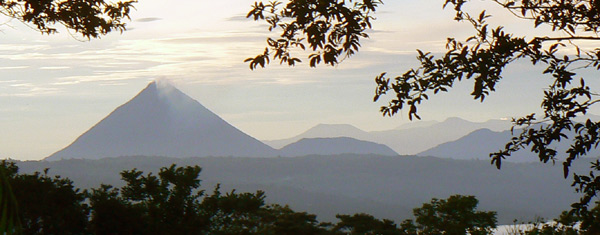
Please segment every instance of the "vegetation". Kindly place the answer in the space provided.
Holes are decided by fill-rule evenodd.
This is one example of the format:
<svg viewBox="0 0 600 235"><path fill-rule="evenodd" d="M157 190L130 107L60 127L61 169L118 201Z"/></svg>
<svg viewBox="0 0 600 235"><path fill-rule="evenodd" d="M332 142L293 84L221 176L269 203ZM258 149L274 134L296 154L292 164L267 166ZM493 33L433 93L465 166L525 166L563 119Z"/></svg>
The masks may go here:
<svg viewBox="0 0 600 235"><path fill-rule="evenodd" d="M22 230L23 234L81 234L86 230L88 207L84 202L86 198L85 193L74 187L72 181L58 177L55 178L47 176L47 170L42 174L38 172L31 175L27 175L17 174L17 167L10 164L6 168L8 171L8 178L19 206L19 218L22 223Z"/></svg>
<svg viewBox="0 0 600 235"><path fill-rule="evenodd" d="M23 223L22 230L5 230L5 234L192 234L393 234L416 235L441 234L491 234L496 225L496 212L477 211L478 200L473 196L453 195L446 199L434 199L413 210L414 218L404 220L399 224L387 219L378 219L369 214L337 215L338 223L318 222L316 215L303 212L297 212L286 206L265 203L265 194L261 190L254 193L221 192L219 185L210 193L201 190L199 176L201 169L197 166L178 167L174 165L161 168L157 174L146 174L135 169L121 172L121 178L127 183L119 188L106 185L83 191L75 188L72 181L57 176L50 177L47 168L43 173L19 174L15 162L1 161L0 170L5 171L20 207L19 220ZM566 212L554 223L543 224L523 230L518 230L519 234L597 234L600 230L600 205L591 210L592 216L575 216Z"/></svg>
<svg viewBox="0 0 600 235"><path fill-rule="evenodd" d="M336 217L341 220L333 227L333 232L340 232L350 234L404 234L408 235L425 234L492 234L492 229L496 228L496 212L488 212L476 211L478 200L473 196L452 195L447 199L439 199L433 198L430 203L425 203L422 207L412 210L416 220L409 219L405 220L398 226L393 221L384 219L379 220L368 214L342 215Z"/></svg>
<svg viewBox="0 0 600 235"><path fill-rule="evenodd" d="M600 1L518 0L493 0L488 3L497 5L535 28L528 35L516 36L505 30L501 25L496 26L486 23L491 16L485 11L472 13L464 10L470 0L446 0L442 6L453 9L456 13L454 20L473 25L474 35L463 40L449 38L446 46L447 52L440 56L418 50L419 67L411 69L398 76L390 76L384 72L376 77L375 101L391 95L389 103L380 109L384 116L392 116L407 108L409 119L418 118L417 107L432 95L449 91L456 83L471 80L475 83L471 95L475 99L483 102L503 78L503 73L507 66L518 61L529 61L532 66L544 66L543 76L551 77L551 84L545 89L541 105L544 111L541 117L533 113L524 117L513 119L513 131L520 129L501 151L490 154L492 163L499 169L504 159L516 151L524 149L537 153L540 162L554 162L560 154L563 158L564 177L568 176L572 162L600 144L600 123L589 120L582 123L574 122L574 118L584 116L591 107L600 101L599 95L576 73L583 69L600 70L600 48L580 45L600 40L597 33L600 29ZM269 31L281 31L279 38L268 38L264 53L246 60L252 69L259 66L264 67L273 59L293 65L301 60L293 56L293 48L308 49L316 53L309 56L311 66L316 66L321 62L333 66L358 51L361 40L369 36L364 31L371 27L372 14L382 2L378 0L349 1L319 0L291 0L285 6L280 2L256 3L248 15L256 20L265 20L269 25ZM573 204L573 213L582 216L591 216L588 206L600 191L600 161L591 162L591 172L586 175L574 174L573 186L583 194L581 201ZM560 153L552 146L557 141L571 141L570 149ZM553 31L549 34L541 26L546 26Z"/></svg>
<svg viewBox="0 0 600 235"><path fill-rule="evenodd" d="M96 38L109 33L115 30L122 32L126 29L124 20L129 18L129 14L137 0L116 1L116 2L101 0L71 0L67 1L55 0L6 0L0 2L0 14L32 26L41 33L46 34L58 33L56 25L63 25L67 30L72 30L76 33L88 39Z"/></svg>
<svg viewBox="0 0 600 235"><path fill-rule="evenodd" d="M476 212L477 200L471 196L453 196L445 200L434 199L420 208L415 209L416 225L410 219L397 226L393 221L385 219L380 220L368 214L338 215L339 222L335 224L318 222L315 215L304 212L296 212L286 206L265 204L265 194L260 191L253 193L237 193L233 191L223 194L217 186L210 196L200 189L199 173L201 169L197 166L179 167L173 165L161 168L157 175L144 173L135 169L121 172L121 177L127 184L119 189L108 185L102 185L98 188L81 191L73 187L72 181L58 177L50 177L47 173L19 174L15 163L4 161L0 165L0 169L8 171L8 181L15 190L15 194L21 210L19 217L23 224L23 231L5 230L7 234L15 233L34 234L229 234L437 234L441 233L464 234L469 231L473 234L488 234L495 225L495 212Z"/></svg>
<svg viewBox="0 0 600 235"><path fill-rule="evenodd" d="M561 214L557 220L547 222L542 219L539 219L535 221L524 224L517 224L516 219L514 225L508 230L508 234L521 235L580 235L578 234L587 235L600 234L600 219L599 215L600 209L600 205L598 205L591 210L591 216L582 217L573 215L573 214L566 211Z"/></svg>
<svg viewBox="0 0 600 235"><path fill-rule="evenodd" d="M5 234L3 233L14 231L20 231L21 227L20 221L18 217L18 206L10 184L7 179L9 179L7 175L6 170L11 170L4 167L0 167L0 233Z"/></svg>
<svg viewBox="0 0 600 235"><path fill-rule="evenodd" d="M492 229L496 227L496 212L486 212L476 211L478 200L473 196L465 196L455 195L445 199L439 200L435 198L431 200L431 203L426 203L420 208L414 209L414 214L416 218L417 225L415 226L421 233L428 234L490 234ZM405 221L402 225L411 225L413 221Z"/></svg>

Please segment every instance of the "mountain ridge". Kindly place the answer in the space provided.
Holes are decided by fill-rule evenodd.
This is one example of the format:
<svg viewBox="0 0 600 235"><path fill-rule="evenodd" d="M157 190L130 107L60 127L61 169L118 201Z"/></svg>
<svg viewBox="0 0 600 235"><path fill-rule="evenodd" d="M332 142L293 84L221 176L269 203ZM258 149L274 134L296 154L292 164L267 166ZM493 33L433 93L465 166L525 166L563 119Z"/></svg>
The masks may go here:
<svg viewBox="0 0 600 235"><path fill-rule="evenodd" d="M264 143L276 149L280 149L288 145L296 142L302 139L309 138L329 138L344 137L348 137L360 140L368 140L372 139L369 135L369 133L352 125L348 124L326 124L320 123L297 135L289 138L274 140L263 140Z"/></svg>
<svg viewBox="0 0 600 235"><path fill-rule="evenodd" d="M304 138L298 141L288 145L280 149L281 156L293 157L311 155L328 155L351 154L374 154L386 156L397 156L398 154L386 145L376 143L347 137L334 137L332 138Z"/></svg>
<svg viewBox="0 0 600 235"><path fill-rule="evenodd" d="M478 129L454 141L451 141L441 144L417 154L419 156L431 156L443 158L462 160L476 159L477 160L490 160L489 154L504 149L505 144L509 142L513 135L510 130L497 132L489 129ZM536 153L531 152L529 146L512 154L502 161L517 162L538 162L539 158ZM569 138L565 140L548 146L556 149L558 153L555 160L562 161L565 159L565 153L570 146ZM600 155L600 151L596 149L592 149L583 157L596 157ZM574 133L564 133L571 139ZM515 134L520 133L516 129Z"/></svg>
<svg viewBox="0 0 600 235"><path fill-rule="evenodd" d="M298 135L289 138L277 140L268 140L263 142L274 148L281 148L297 141L303 138L321 138L348 137L360 140L369 141L388 146L398 154L407 155L414 155L444 143L456 140L466 135L475 130L482 128L489 128L493 130L505 130L509 129L511 125L508 120L492 119L485 122L473 122L456 117L451 117L441 122L434 121L424 122L416 121L417 124L412 127L405 125L389 130L377 131L372 131L368 132L348 124L319 124Z"/></svg>
<svg viewBox="0 0 600 235"><path fill-rule="evenodd" d="M220 156L237 156L272 157L277 155L277 151L234 127L209 110L201 104L166 82L158 82L154 81L129 101L121 105L66 147L49 156L44 160L54 160L74 158L85 158L94 159L98 158L140 155L179 157Z"/></svg>

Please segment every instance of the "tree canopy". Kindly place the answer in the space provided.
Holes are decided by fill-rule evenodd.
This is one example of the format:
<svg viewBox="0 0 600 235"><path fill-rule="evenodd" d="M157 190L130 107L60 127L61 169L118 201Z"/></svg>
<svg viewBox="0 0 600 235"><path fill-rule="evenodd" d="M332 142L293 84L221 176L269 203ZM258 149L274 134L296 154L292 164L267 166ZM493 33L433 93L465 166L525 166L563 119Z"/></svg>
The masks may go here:
<svg viewBox="0 0 600 235"><path fill-rule="evenodd" d="M200 189L200 166L179 167L175 165L161 168L157 174L142 172L136 169L121 171L121 177L126 185L118 188L109 185L83 190L75 188L72 181L66 178L48 175L49 169L31 174L21 174L14 162L0 161L0 170L7 172L9 185L14 189L20 208L19 220L23 221L22 230L4 230L3 234L190 234L394 234L402 235L473 234L492 234L496 224L496 212L477 210L478 200L473 196L454 195L444 199L434 199L413 210L414 219L407 219L398 224L388 219L379 219L369 214L361 213L351 215L337 214L337 223L319 222L316 215L305 212L297 212L287 206L265 203L266 195L262 190L252 193L231 191L223 193L217 185L211 193ZM600 230L600 205L596 205L588 217L573 216L565 211L555 223L522 230L520 234L597 234Z"/></svg>
<svg viewBox="0 0 600 235"><path fill-rule="evenodd" d="M311 66L315 66L322 62L333 66L339 63L341 59L349 57L359 50L361 38L369 38L365 30L371 27L372 14L381 1L377 0L351 1L331 1L304 0L300 1L290 1L285 7L281 8L282 3L277 1L267 3L257 2L247 16L257 20L264 20L269 24L268 31L281 30L280 38L267 38L268 46L263 53L253 58L249 58L245 61L250 63L250 68L254 69L258 66L264 67L270 62L271 58L292 66L301 60L293 55L292 48L298 48L305 49L306 47L315 52L309 56Z"/></svg>
<svg viewBox="0 0 600 235"><path fill-rule="evenodd" d="M209 196L200 188L200 167L196 166L178 167L174 165L161 168L156 175L150 173L146 174L136 169L120 172L125 185L119 188L107 185L82 191L74 187L72 181L58 176L49 176L47 168L44 173L37 172L33 174L19 174L15 162L1 161L0 170L8 172L7 176L9 185L14 189L14 194L19 206L19 218L22 223L22 229L1 227L3 234L318 234L326 231L327 224L319 223L314 215L303 212L296 212L285 206L265 204L265 192L258 191L254 193L221 192L218 185Z"/></svg>
<svg viewBox="0 0 600 235"><path fill-rule="evenodd" d="M491 16L486 11L470 12L464 10L471 0L445 0L443 8L451 8L456 14L454 20L473 26L473 35L465 39L448 38L446 46L447 51L440 55L417 50L417 59L421 65L398 75L390 75L384 72L375 77L376 84L375 101L389 99L388 104L381 107L383 116L393 116L401 110L408 110L408 119L419 118L418 106L437 93L450 91L457 83L471 80L474 84L471 97L482 102L494 91L508 65L520 61L528 61L533 66L544 66L543 76L549 76L553 81L544 91L542 102L543 114L532 113L523 117L513 118L513 137L500 151L490 154L492 164L500 169L503 160L515 152L523 149L537 153L540 161L554 163L559 155L563 160L564 177L568 176L571 163L581 157L600 144L600 123L588 119L584 122L576 122L574 118L584 116L592 106L599 102L598 95L586 83L586 79L577 74L578 69L600 70L600 47L581 47L581 42L594 42L600 40L600 1L518 0L489 0L488 4L498 5L514 16L533 26L532 35L519 36L505 30L502 25L489 25L488 20ZM266 21L269 26L267 30L280 32L279 38L268 38L265 52L247 60L252 69L266 66L272 59L292 65L303 60L293 56L294 48L313 51L309 56L310 66L314 67L321 63L335 65L358 51L361 39L369 37L364 31L371 27L372 16L382 1L374 0L355 1L351 0L292 0L284 5L280 2L256 3L247 15L253 19ZM575 190L583 193L581 201L573 205L576 212L586 214L588 205L600 190L600 177L593 173L600 171L600 161L591 162L591 171L588 175L573 174ZM553 144L559 141L570 141L571 147L564 152L557 152ZM549 26L550 30L565 36L551 36L540 26Z"/></svg>
<svg viewBox="0 0 600 235"><path fill-rule="evenodd" d="M318 221L316 215L305 212L297 212L288 207L265 202L266 195L263 191L238 193L234 190L223 194L217 184L211 195L200 189L200 166L177 167L176 165L161 168L157 174L150 173L146 174L136 169L120 172L125 185L119 188L106 185L82 191L74 187L72 181L58 176L49 176L47 168L43 173L19 174L15 162L1 161L0 169L8 172L8 182L15 190L16 199L21 206L19 218L23 223L22 230L16 234L209 234L407 234L467 234L489 234L491 228L495 227L495 212L476 212L477 200L472 196L463 196L457 195L441 200L435 199L414 210L417 225L410 220L406 220L399 226L389 219L378 219L371 215L360 213L352 215L337 214L338 223L323 223ZM5 230L5 234L13 234L14 230Z"/></svg>
<svg viewBox="0 0 600 235"><path fill-rule="evenodd" d="M441 199L433 198L430 203L426 203L420 208L413 209L417 224L416 228L424 234L492 234L491 229L496 228L497 223L496 218L496 212L475 211L479 201L473 196L469 196L453 195L446 199ZM404 225L409 224L412 222L405 222Z"/></svg>
<svg viewBox="0 0 600 235"><path fill-rule="evenodd" d="M71 0L67 1L59 0L5 0L0 2L0 14L7 16L32 26L37 30L44 34L50 34L58 32L57 25L63 25L67 30L72 30L86 38L96 38L109 33L115 30L122 32L126 29L124 20L129 19L129 14L137 0L114 1L116 2L101 0Z"/></svg>

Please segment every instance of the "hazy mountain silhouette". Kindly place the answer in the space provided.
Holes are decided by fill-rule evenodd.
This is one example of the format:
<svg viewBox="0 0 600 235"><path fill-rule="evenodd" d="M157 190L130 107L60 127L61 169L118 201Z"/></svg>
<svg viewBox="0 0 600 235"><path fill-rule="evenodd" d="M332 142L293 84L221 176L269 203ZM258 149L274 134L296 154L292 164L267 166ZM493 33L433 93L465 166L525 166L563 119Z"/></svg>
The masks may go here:
<svg viewBox="0 0 600 235"><path fill-rule="evenodd" d="M470 159L489 160L489 154L500 150L512 137L510 131L497 132L487 129L479 129L457 140L444 143L422 152L417 155L422 156L434 156L443 158L462 159ZM535 154L528 151L521 151L506 159L508 161L520 162L535 161L537 159Z"/></svg>
<svg viewBox="0 0 600 235"><path fill-rule="evenodd" d="M510 128L510 122L501 120L492 120L485 122L473 122L454 117L455 118L449 118L442 122L437 123L428 126L405 129L397 129L385 131L369 132L374 137L371 141L387 145L400 154L406 154L410 155L419 153L440 144L458 139L470 133L475 130L483 128L489 128L495 130L505 130Z"/></svg>
<svg viewBox="0 0 600 235"><path fill-rule="evenodd" d="M46 160L55 160L75 158L84 158L95 159L99 158L138 155L180 157L209 156L249 156L264 157L277 155L277 151L232 126L199 103L166 82L152 82L132 99L119 107L85 133L80 136L70 145L46 158Z"/></svg>
<svg viewBox="0 0 600 235"><path fill-rule="evenodd" d="M281 155L286 156L323 155L332 155L352 153L357 154L374 154L388 156L397 156L397 153L387 146L367 141L359 140L348 137L338 137L334 138L308 138L302 139L294 143L288 145L280 149Z"/></svg>
<svg viewBox="0 0 600 235"><path fill-rule="evenodd" d="M487 129L479 129L455 141L444 143L418 154L420 156L432 156L444 158L459 159L471 159L490 160L489 153L496 152L504 148L505 144L511 140L512 135L510 131L497 132ZM520 162L534 162L539 161L539 157L527 149L517 152L506 158L505 161ZM570 145L569 138L551 146L556 148L558 152L557 160L561 161L565 159L565 153ZM597 149L591 149L585 157L597 157L600 153ZM515 131L515 135L519 135L520 131ZM566 136L573 136L568 134Z"/></svg>
<svg viewBox="0 0 600 235"><path fill-rule="evenodd" d="M426 121L416 120L408 123L403 124L395 128L395 130L402 130L416 128L428 127L433 125L439 123L438 121Z"/></svg>
<svg viewBox="0 0 600 235"><path fill-rule="evenodd" d="M456 140L478 129L484 128L488 128L495 131L501 131L509 129L511 125L510 121L496 119L483 122L473 122L454 117L455 118L449 118L442 122L434 122L436 121L424 122L416 121L413 126L406 124L391 130L367 132L350 125L344 124L328 125L320 124L297 136L291 138L278 140L264 141L266 143L275 148L280 148L304 138L319 138L346 137L373 142L386 145L398 153L404 155L410 155L419 153L443 143Z"/></svg>
<svg viewBox="0 0 600 235"><path fill-rule="evenodd" d="M302 139L309 138L325 138L344 137L348 137L361 140L368 140L372 139L368 132L362 130L358 128L348 124L319 124L298 135L290 138L277 140L264 140L263 142L274 148L280 149L285 146L296 142Z"/></svg>

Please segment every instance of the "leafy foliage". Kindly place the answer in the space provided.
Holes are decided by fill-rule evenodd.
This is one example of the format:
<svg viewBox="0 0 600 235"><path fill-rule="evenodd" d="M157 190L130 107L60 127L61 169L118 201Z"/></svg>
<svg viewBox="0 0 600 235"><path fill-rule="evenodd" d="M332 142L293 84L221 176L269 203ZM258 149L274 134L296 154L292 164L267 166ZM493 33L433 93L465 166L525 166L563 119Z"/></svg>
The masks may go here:
<svg viewBox="0 0 600 235"><path fill-rule="evenodd" d="M56 177L51 177L47 175L47 169L43 174L38 172L30 175L17 174L17 169L14 163L9 163L3 160L2 167L9 170L8 175L8 181L13 189L14 195L19 206L19 214L22 225L22 232L25 234L81 234L85 232L87 224L88 207L83 203L85 199L85 193L74 188L72 181Z"/></svg>
<svg viewBox="0 0 600 235"><path fill-rule="evenodd" d="M596 206L590 211L590 215L584 217L576 215L571 212L565 211L559 216L559 218L553 221L545 221L542 219L527 223L525 226L521 225L522 226L517 225L515 219L515 226L509 230L509 234L532 235L594 235L600 233L600 204L596 201Z"/></svg>
<svg viewBox="0 0 600 235"><path fill-rule="evenodd" d="M282 2L276 1L265 4L257 1L246 17L256 20L264 20L269 26L269 31L282 31L278 38L267 38L268 46L263 53L253 58L249 58L245 60L250 63L250 68L254 70L258 66L264 67L273 59L292 66L302 60L292 55L292 48L298 48L305 50L307 46L315 53L309 55L310 65L314 67L321 62L334 66L340 62L339 58L348 58L358 51L360 46L360 39L369 37L365 30L371 27L372 14L378 5L383 3L379 0L346 1L328 0L291 0L281 9Z"/></svg>
<svg viewBox="0 0 600 235"><path fill-rule="evenodd" d="M339 215L335 216L341 221L333 227L333 232L344 232L352 234L401 234L396 225L393 221L385 219L381 220L377 219L371 215L361 213L350 216L351 215Z"/></svg>
<svg viewBox="0 0 600 235"><path fill-rule="evenodd" d="M586 211L586 214L581 215L573 215L573 213L563 213L563 214L558 222L562 224L569 226L576 223L580 223L580 234L600 234L600 202L596 201L596 206L589 211Z"/></svg>
<svg viewBox="0 0 600 235"><path fill-rule="evenodd" d="M89 230L97 234L143 234L149 230L147 230L149 226L148 221L149 220L145 214L145 208L141 205L135 205L119 196L119 190L107 185L102 185L100 188L92 189L88 194L90 206L92 210L90 218Z"/></svg>
<svg viewBox="0 0 600 235"><path fill-rule="evenodd" d="M433 198L430 203L425 203L419 208L412 210L416 220L408 219L403 221L399 226L392 221L387 219L379 220L370 215L361 213L353 215L337 215L336 217L341 220L332 228L332 232L346 234L388 234L411 235L464 234L492 234L492 229L496 228L496 212L488 212L476 211L478 200L473 196L467 196L455 195L445 199L439 199Z"/></svg>
<svg viewBox="0 0 600 235"><path fill-rule="evenodd" d="M370 215L362 213L351 215L337 215L339 223L319 223L315 215L304 212L295 212L287 206L265 203L265 194L261 191L254 193L238 193L233 190L223 194L218 185L209 196L200 189L199 166L178 167L174 165L161 168L156 175L135 170L123 171L121 175L126 185L118 189L106 184L97 188L81 192L72 186L72 181L58 177L49 177L47 172L30 174L19 174L15 163L3 161L0 167L6 171L11 187L16 189L15 195L21 206L24 234L171 234L175 231L179 234L399 234L403 235L430 234L490 234L491 229L496 226L496 212L476 211L478 202L475 197L455 195L445 199L434 199L413 210L415 219L407 219L398 225L393 221L386 219L378 219ZM600 230L600 206L596 205L585 218L565 211L555 224L544 224L519 233L521 234L597 234Z"/></svg>
<svg viewBox="0 0 600 235"><path fill-rule="evenodd" d="M5 160L4 159L0 165L0 234L18 234L22 233L21 228L21 223L19 218L18 207L17 201L13 193L11 185L9 181L9 176L16 174L17 168L14 163L10 163Z"/></svg>
<svg viewBox="0 0 600 235"><path fill-rule="evenodd" d="M520 18L533 21L535 27L542 25L551 25L553 31L560 31L569 36L563 37L553 37L541 35L528 39L505 32L501 25L489 31L490 26L485 20L491 16L484 11L477 16L473 16L461 9L468 1L458 0L449 0L444 4L453 5L456 12L456 20L470 22L477 33L463 42L450 38L447 43L448 51L442 58L437 59L429 53L419 52L420 68L412 69L400 76L388 79L384 73L375 79L378 85L375 101L390 90L396 93L396 97L390 101L389 105L381 108L384 115L393 115L405 105L410 107L409 117L416 114L416 106L428 98L428 94L449 90L456 81L471 79L475 81L472 96L476 99L483 101L487 95L495 90L495 86L502 78L502 73L507 65L518 60L527 59L534 65L540 64L546 67L543 73L551 75L553 82L544 92L544 98L541 105L544 110L543 118L537 119L534 113L521 118L513 119L515 126L523 128L521 133L512 138L503 150L490 154L493 163L500 169L502 160L519 150L526 149L536 153L542 162L554 162L559 153L552 147L553 143L568 139L567 133L575 133L570 148L564 153L563 174L567 178L572 161L584 155L600 143L599 134L600 124L588 119L584 124L573 121L575 117L585 115L591 106L598 102L597 96L582 78L576 79L575 69L588 68L600 69L600 48L583 51L575 42L582 40L599 40L595 34L598 30L599 18L593 14L599 9L595 2L585 1L500 1L493 1ZM584 193L580 202L573 204L575 210L583 214L587 213L587 205L597 193L600 188L600 178L595 177L594 172L599 170L597 162L592 164L592 170L589 176L574 174L574 185L578 191ZM574 48L578 52L574 55L567 55L570 48Z"/></svg>
<svg viewBox="0 0 600 235"><path fill-rule="evenodd" d="M128 184L118 190L114 189L110 186L105 185L91 191L90 198L91 207L93 211L91 223L94 233L113 233L117 231L128 231L132 233L151 234L173 234L200 233L204 227L205 222L200 212L200 198L204 192L198 190L200 183L199 177L200 167L177 167L173 165L167 168L161 168L157 176L150 173L144 176L142 172L135 169L121 172L122 179ZM115 231L105 231L111 228ZM107 224L114 225L107 228ZM112 207L116 210L111 211Z"/></svg>
<svg viewBox="0 0 600 235"><path fill-rule="evenodd" d="M39 31L46 34L57 33L56 25L62 25L68 29L72 30L86 38L96 38L109 33L115 29L121 32L125 30L125 25L124 20L129 18L129 14L137 0L130 0L114 2L103 0L71 0L67 1L57 0L6 0L0 2L0 14L16 19L27 24L32 24Z"/></svg>
<svg viewBox="0 0 600 235"><path fill-rule="evenodd" d="M264 193L260 191L253 193L238 193L232 191L223 195L217 185L212 195L205 196L203 191L198 189L200 185L199 175L200 166L178 167L174 165L162 168L156 176L151 173L146 174L135 169L121 172L121 177L127 184L119 189L108 185L102 185L98 188L82 192L74 188L71 180L47 176L47 169L44 173L18 174L16 165L5 161L0 166L9 171L8 177L10 185L16 188L15 195L20 207L20 217L23 222L23 233L28 234L245 234L319 234L326 233L328 224L319 224L314 215L303 212L295 212L286 206L266 205Z"/></svg>
<svg viewBox="0 0 600 235"><path fill-rule="evenodd" d="M580 47L581 42L594 42L600 40L597 34L600 28L600 1L575 0L571 1L547 0L493 0L488 4L496 4L518 18L530 23L534 27L548 26L554 34L550 35L544 30L530 30L530 36L517 36L505 30L503 26L493 26L487 22L491 16L485 11L471 13L463 10L470 0L446 0L442 6L454 9L456 13L454 20L472 25L475 34L463 40L449 38L446 45L447 51L440 56L417 50L420 66L397 76L391 76L384 72L375 77L376 84L375 101L391 96L389 103L380 109L384 116L393 116L403 109L407 109L409 119L420 118L417 111L419 106L432 95L448 91L456 84L470 79L474 85L470 95L481 102L496 89L496 85L503 79L503 73L509 64L522 60L529 61L531 65L545 67L542 76L550 76L552 83L543 91L544 97L540 104L544 111L542 115L533 113L520 118L514 118L513 137L500 151L490 154L493 164L500 169L504 159L517 151L525 149L537 153L540 162L554 162L562 155L564 176L568 177L571 164L576 159L584 156L600 144L600 123L590 120L580 123L573 120L586 114L591 107L600 101L597 94L577 73L578 69L600 70L600 48ZM283 41L310 38L322 39L330 37L330 31L319 30L309 31L297 26L299 21L301 26L330 22L330 18L304 17L304 13L318 12L312 4L299 5L308 1L293 1L281 10L276 5L257 3L248 15L261 20L266 8L271 15L264 20L272 23L270 29L278 26L294 34L282 34ZM581 201L573 204L574 212L584 216L589 213L588 204L600 193L600 161L592 162L590 174L586 175L574 174L573 186L583 194ZM352 52L358 51L359 40L366 38L363 31L370 28L370 13L375 11L380 2L372 1L355 2L351 1L317 1L321 3L344 5L337 8L331 8L334 14L342 14L349 9L364 9L364 24L357 24L360 28L346 31L347 38L354 38ZM267 49L264 54L248 60L252 69L259 65L263 66L269 57ZM552 144L565 140L572 142L570 148L560 154ZM323 41L307 40L308 47L318 53ZM289 46L284 42L281 51L286 59ZM335 65L339 60L327 60L326 64ZM292 23L278 25L280 18ZM319 60L315 59L311 66L318 64ZM333 53L334 59L342 55Z"/></svg>
<svg viewBox="0 0 600 235"><path fill-rule="evenodd" d="M426 203L420 208L413 209L413 212L416 218L416 227L420 234L492 234L491 229L495 228L497 224L496 216L496 212L488 212L476 211L478 200L473 196L469 196L453 195L446 199L439 199L433 198L430 203Z"/></svg>
<svg viewBox="0 0 600 235"><path fill-rule="evenodd" d="M339 222L335 224L318 222L315 215L304 212L296 212L288 207L275 204L266 205L264 191L238 193L233 190L227 193L222 193L218 185L209 196L200 189L199 166L178 167L174 165L161 168L157 175L136 170L123 171L121 175L126 185L118 189L106 184L97 188L82 192L74 188L70 180L59 177L49 177L47 173L19 174L16 165L3 161L2 167L9 170L8 178L15 191L16 197L21 206L24 234L209 234L434 234L438 233L463 234L468 231L472 234L483 234L495 225L495 212L475 212L477 201L473 196L453 196L445 200L434 199L420 208L415 209L416 225L410 220L406 220L399 226L390 220L377 218L363 213L352 215L337 215Z"/></svg>
<svg viewBox="0 0 600 235"><path fill-rule="evenodd" d="M287 206L273 205L265 205L265 194L261 191L254 193L235 193L235 190L225 194L222 194L217 187L211 196L205 198L202 203L202 207L209 221L209 234L307 234L321 234L326 232L325 228L326 224L319 224L314 215L303 212L295 212Z"/></svg>

